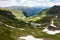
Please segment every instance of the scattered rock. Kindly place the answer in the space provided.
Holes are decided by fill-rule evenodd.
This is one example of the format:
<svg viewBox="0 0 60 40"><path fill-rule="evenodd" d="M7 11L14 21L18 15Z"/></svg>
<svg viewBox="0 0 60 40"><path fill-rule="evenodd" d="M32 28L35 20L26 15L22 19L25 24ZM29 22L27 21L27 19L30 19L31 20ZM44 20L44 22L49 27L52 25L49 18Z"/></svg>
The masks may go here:
<svg viewBox="0 0 60 40"><path fill-rule="evenodd" d="M47 34L54 35L58 33L60 33L60 30L56 30L52 31L54 30L49 30L47 26L44 30L43 28L43 32L46 32Z"/></svg>

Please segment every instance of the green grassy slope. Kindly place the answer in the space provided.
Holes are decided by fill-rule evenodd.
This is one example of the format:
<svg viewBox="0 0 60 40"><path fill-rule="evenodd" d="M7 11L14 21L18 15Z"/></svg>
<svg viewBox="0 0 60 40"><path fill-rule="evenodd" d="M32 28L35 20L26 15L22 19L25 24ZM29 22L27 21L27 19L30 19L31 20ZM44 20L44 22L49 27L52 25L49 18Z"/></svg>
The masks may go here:
<svg viewBox="0 0 60 40"><path fill-rule="evenodd" d="M30 21L36 21L41 19L46 16L46 14L49 9L44 9L40 12L39 12L35 15L27 18L29 22Z"/></svg>
<svg viewBox="0 0 60 40"><path fill-rule="evenodd" d="M21 10L20 11L11 9L6 8L8 9L4 8L0 8L0 10L4 10L11 11L12 14L16 16L14 17L19 20L25 20L25 18L26 18Z"/></svg>
<svg viewBox="0 0 60 40"><path fill-rule="evenodd" d="M56 35L49 35L41 31L43 30L43 27L45 27L45 26L39 26L39 27L35 28L28 23L25 23L24 20L26 21L29 21L27 19L26 20L24 18L23 19L19 19L19 17L17 16L18 15L18 12L15 10L0 9L0 40L17 40L17 38L21 36L31 35L37 38L46 38L50 40L60 40L60 34L56 34ZM48 22L46 22L47 24L50 21L49 17L44 20L43 20L44 19L44 17L47 17L45 16L43 17L43 18L41 18L42 20L37 21L37 20L35 21L33 20L34 22L37 22L37 23L42 23L42 24L45 23L45 21L47 21L47 19L49 19ZM39 16L37 15L37 17L40 17L40 15ZM21 30L21 29L24 29L24 30ZM33 19L34 17L32 18ZM44 12L44 13L46 13ZM3 12L4 11L4 12ZM16 12L15 12L16 11ZM22 18L22 17L21 17ZM24 19L24 20L23 19ZM43 20L43 21L42 21ZM44 21L44 22L43 22Z"/></svg>
<svg viewBox="0 0 60 40"><path fill-rule="evenodd" d="M15 14L19 14L16 11L12 11L12 10L5 10L5 9L3 10L3 9L0 9L0 40L14 40L16 36L17 37L20 32L18 32L19 30L18 28L24 28L30 25L25 23L22 19L20 19L18 20L17 16ZM14 12L12 13L12 12ZM12 12L11 11L12 11ZM14 14L13 13L14 13ZM23 17L22 18L23 18ZM15 34L16 33L16 34Z"/></svg>

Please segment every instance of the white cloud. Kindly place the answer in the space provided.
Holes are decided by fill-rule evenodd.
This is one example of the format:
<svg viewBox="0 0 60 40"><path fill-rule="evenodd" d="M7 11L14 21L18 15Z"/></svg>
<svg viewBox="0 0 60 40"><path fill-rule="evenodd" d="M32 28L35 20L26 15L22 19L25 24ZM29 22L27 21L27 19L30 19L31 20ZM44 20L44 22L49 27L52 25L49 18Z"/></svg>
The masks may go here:
<svg viewBox="0 0 60 40"><path fill-rule="evenodd" d="M17 5L16 1L12 0L7 0L9 1L0 1L0 7L12 6Z"/></svg>
<svg viewBox="0 0 60 40"><path fill-rule="evenodd" d="M42 4L34 1L27 1L29 2L25 1L23 2L21 1L19 5L22 6L30 6L28 7L33 6L38 6Z"/></svg>
<svg viewBox="0 0 60 40"><path fill-rule="evenodd" d="M21 0L19 4L21 6L30 6L28 7L35 6L45 6L45 4L44 3L48 1L44 0L34 0L36 1L28 0L30 1L26 0Z"/></svg>
<svg viewBox="0 0 60 40"><path fill-rule="evenodd" d="M8 1L4 0L5 1L0 0L0 6L4 7L5 6L15 6L13 5L18 6L18 5L21 6L30 6L28 7L37 6L51 6L56 5L60 5L60 0L56 0L55 2L51 2L51 0L6 0Z"/></svg>
<svg viewBox="0 0 60 40"><path fill-rule="evenodd" d="M56 5L60 5L60 1L58 0L54 2L51 2L51 0L34 0L36 1L31 0L27 1L29 0L23 0L25 1L20 1L20 4L18 5L23 6L30 6L28 7L35 6L51 6Z"/></svg>
<svg viewBox="0 0 60 40"><path fill-rule="evenodd" d="M56 0L56 2L60 2L60 0Z"/></svg>

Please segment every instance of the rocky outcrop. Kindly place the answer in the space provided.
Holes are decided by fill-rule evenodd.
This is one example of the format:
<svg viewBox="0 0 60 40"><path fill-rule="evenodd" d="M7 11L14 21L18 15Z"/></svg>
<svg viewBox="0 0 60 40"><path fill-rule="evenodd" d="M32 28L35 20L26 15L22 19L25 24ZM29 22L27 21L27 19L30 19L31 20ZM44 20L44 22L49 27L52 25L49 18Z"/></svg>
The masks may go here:
<svg viewBox="0 0 60 40"><path fill-rule="evenodd" d="M60 5L56 5L52 7L51 7L49 11L48 12L49 15L60 15Z"/></svg>

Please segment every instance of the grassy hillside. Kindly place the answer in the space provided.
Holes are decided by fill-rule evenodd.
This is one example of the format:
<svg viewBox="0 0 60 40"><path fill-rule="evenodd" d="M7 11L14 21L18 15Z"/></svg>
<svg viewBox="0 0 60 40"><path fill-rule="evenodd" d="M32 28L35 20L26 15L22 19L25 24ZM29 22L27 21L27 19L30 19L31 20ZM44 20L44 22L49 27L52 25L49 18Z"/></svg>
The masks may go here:
<svg viewBox="0 0 60 40"><path fill-rule="evenodd" d="M27 18L29 22L30 21L36 21L41 19L46 16L48 16L46 14L49 9L43 9L43 10L39 12L35 15Z"/></svg>
<svg viewBox="0 0 60 40"><path fill-rule="evenodd" d="M56 19L56 15L60 15L59 13L53 13L53 10L51 13L51 8L47 9L45 9L40 12L38 12L38 14L34 16L29 19L30 20L36 23L46 24L44 25L48 24L46 25L50 24L51 20L54 20L55 18L55 25L58 25L60 22L60 17L58 16L56 20L55 17ZM55 11L54 10L54 12L55 12ZM34 20L34 18L35 18L35 19Z"/></svg>
<svg viewBox="0 0 60 40"><path fill-rule="evenodd" d="M16 36L17 39L17 37L20 32L18 32L19 30L19 28L24 28L29 26L29 24L27 24L22 20L24 19L19 19L18 21L18 16L15 14L19 14L16 12L18 11L12 10L0 9L0 40L14 40ZM14 14L13 15L13 13L14 13ZM22 18L23 18L23 17L22 16Z"/></svg>
<svg viewBox="0 0 60 40"><path fill-rule="evenodd" d="M15 14L15 18L19 20L24 20L26 18L22 11L20 10L21 11L10 9L6 8L8 9L4 8L0 8L0 10L5 10L10 11L14 16Z"/></svg>
<svg viewBox="0 0 60 40"><path fill-rule="evenodd" d="M47 10L43 10L43 12L41 12L41 15L40 14L39 15L38 14L36 16L33 16L30 18L30 17L27 18L24 15L22 15L22 12L19 11L16 11L16 10L11 10L11 9L4 9L2 8L0 9L0 40L17 40L18 38L22 36L27 36L27 35L31 35L37 38L46 38L46 40L48 39L48 40L60 40L60 34L56 34L56 35L49 35L41 31L44 29L43 27L44 27L50 24L49 23L51 19L55 18L53 16L49 16L48 17L45 15L45 13ZM35 27L30 24L30 23L25 23L25 21L32 21L33 22L33 21L37 23L40 23L43 24L43 23L47 23L48 24L43 25L36 28L34 28ZM55 22L57 23L60 22L60 20L58 20L58 22ZM38 19L39 16L41 19ZM45 15L45 16L42 16L42 15ZM35 20L35 19L37 19ZM40 12L39 12L40 13ZM21 14L20 13L21 13ZM22 15L22 16L21 15ZM26 19L25 18L26 18ZM47 19L48 19L48 20Z"/></svg>

